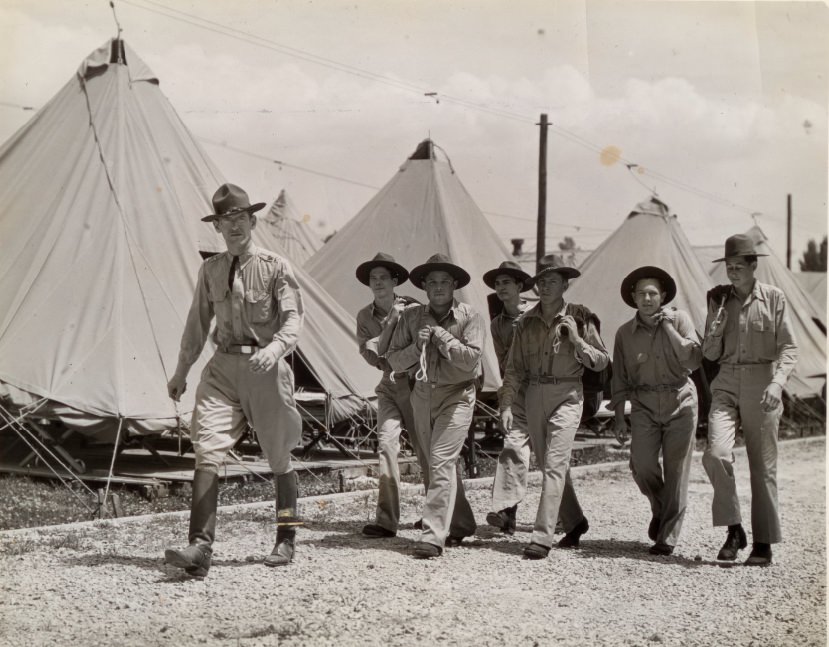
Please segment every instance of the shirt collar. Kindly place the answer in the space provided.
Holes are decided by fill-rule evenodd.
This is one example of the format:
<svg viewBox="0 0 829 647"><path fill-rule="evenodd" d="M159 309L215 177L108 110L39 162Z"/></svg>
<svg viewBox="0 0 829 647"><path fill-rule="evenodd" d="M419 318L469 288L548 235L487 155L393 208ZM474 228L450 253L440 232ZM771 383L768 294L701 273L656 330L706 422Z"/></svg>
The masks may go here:
<svg viewBox="0 0 829 647"><path fill-rule="evenodd" d="M439 319L431 309L428 303L423 306L426 308L426 312L430 315L439 323L447 318L451 314L453 318L458 319L459 303L457 299L453 299L452 305L445 315Z"/></svg>
<svg viewBox="0 0 829 647"><path fill-rule="evenodd" d="M380 313L375 301L372 301L371 305L371 309L372 315L380 314L385 317L390 312ZM395 294L392 306L397 305L401 303L405 305L406 301L401 297Z"/></svg>
<svg viewBox="0 0 829 647"><path fill-rule="evenodd" d="M257 252L259 248L254 244L252 242L247 251L239 255L239 268L244 267ZM227 252L229 260L232 262L233 256L229 251Z"/></svg>
<svg viewBox="0 0 829 647"><path fill-rule="evenodd" d="M638 309L632 321L632 328L635 333L637 328L641 328L649 332L654 330L658 327L658 323L651 326L647 324L642 320L638 311Z"/></svg>
<svg viewBox="0 0 829 647"><path fill-rule="evenodd" d="M540 300L536 305L529 309L524 312L524 317L537 317L543 320L542 311L542 305ZM562 306L560 310L556 315L556 318L566 316L567 301L562 300Z"/></svg>

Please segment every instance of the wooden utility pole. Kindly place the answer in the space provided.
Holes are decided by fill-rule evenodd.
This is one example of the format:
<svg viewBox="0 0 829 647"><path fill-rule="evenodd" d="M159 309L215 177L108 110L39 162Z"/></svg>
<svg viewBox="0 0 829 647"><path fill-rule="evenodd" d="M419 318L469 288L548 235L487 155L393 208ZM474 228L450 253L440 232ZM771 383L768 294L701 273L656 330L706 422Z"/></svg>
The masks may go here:
<svg viewBox="0 0 829 647"><path fill-rule="evenodd" d="M540 129L539 170L538 205L537 228L537 239L536 270L540 269L540 264L541 258L545 255L546 227L546 204L547 170L546 166L547 156L547 142L548 114L541 114Z"/></svg>
<svg viewBox="0 0 829 647"><path fill-rule="evenodd" d="M792 236L792 198L791 194L787 194L787 240L786 263L786 267L791 271L791 258Z"/></svg>

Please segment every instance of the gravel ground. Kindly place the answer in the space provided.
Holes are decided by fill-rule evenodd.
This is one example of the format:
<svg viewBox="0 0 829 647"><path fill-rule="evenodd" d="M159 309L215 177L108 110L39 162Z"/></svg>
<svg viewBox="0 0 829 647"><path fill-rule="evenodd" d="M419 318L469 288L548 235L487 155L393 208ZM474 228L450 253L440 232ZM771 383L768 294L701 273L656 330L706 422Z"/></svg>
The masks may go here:
<svg viewBox="0 0 829 647"><path fill-rule="evenodd" d="M258 563L272 546L271 508L260 503L221 509L214 565L206 580L192 580L162 562L163 547L183 542L188 516L177 513L0 533L0 645L148 646L153 645L672 645L826 645L826 590L825 438L781 443L778 483L786 541L775 548L774 564L770 568L720 567L714 560L725 531L710 528L711 487L696 456L682 541L671 558L648 555L648 508L624 465L597 465L574 469L574 483L592 527L577 551L553 550L547 561L522 561L521 549L528 540L538 496L537 473L526 503L519 507L519 533L507 539L484 524L465 547L448 549L440 560L415 561L409 553L421 497L412 486L403 501L404 528L395 539L364 540L358 530L372 515L375 493L357 492L303 500L303 512L309 525L301 531L296 563L284 569L268 569ZM468 496L481 521L488 510L490 479L471 481ZM747 511L748 473L744 451L736 454L741 498Z"/></svg>

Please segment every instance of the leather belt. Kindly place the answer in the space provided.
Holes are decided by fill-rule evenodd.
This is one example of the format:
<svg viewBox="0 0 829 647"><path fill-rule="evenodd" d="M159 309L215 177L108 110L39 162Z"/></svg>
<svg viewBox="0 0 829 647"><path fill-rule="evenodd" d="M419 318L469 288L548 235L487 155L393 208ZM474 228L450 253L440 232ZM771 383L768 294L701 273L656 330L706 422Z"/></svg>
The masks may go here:
<svg viewBox="0 0 829 647"><path fill-rule="evenodd" d="M255 354L261 348L256 345L249 345L229 344L219 348L222 353L249 355Z"/></svg>
<svg viewBox="0 0 829 647"><path fill-rule="evenodd" d="M553 384L564 383L581 382L581 377L577 376L565 377L560 377L545 375L532 375L527 377L523 381L527 384L531 385L544 384Z"/></svg>
<svg viewBox="0 0 829 647"><path fill-rule="evenodd" d="M657 392L677 391L687 384L687 379L670 384L644 385L639 385L635 387L638 391Z"/></svg>

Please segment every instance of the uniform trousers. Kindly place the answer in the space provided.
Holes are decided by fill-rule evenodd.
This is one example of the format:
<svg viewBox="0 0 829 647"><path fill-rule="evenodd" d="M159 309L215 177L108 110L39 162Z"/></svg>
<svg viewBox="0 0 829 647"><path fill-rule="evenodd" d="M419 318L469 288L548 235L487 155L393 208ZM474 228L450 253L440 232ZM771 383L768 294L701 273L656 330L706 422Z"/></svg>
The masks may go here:
<svg viewBox="0 0 829 647"><path fill-rule="evenodd" d="M640 388L631 394L631 435L630 466L634 480L640 490L649 500L652 516L660 520L656 542L676 546L686 510L688 486L698 417L697 391L692 381L688 380L679 390L663 391L648 391ZM662 455L662 463L660 467L660 451Z"/></svg>
<svg viewBox="0 0 829 647"><path fill-rule="evenodd" d="M530 445L527 424L524 393L523 388L516 396L511 407L513 415L513 426L504 433L503 447L499 455L493 482L492 499L492 509L497 512L513 506L521 502L526 495L530 453Z"/></svg>
<svg viewBox="0 0 829 647"><path fill-rule="evenodd" d="M400 481L400 472L398 460L400 451L400 436L402 429L406 428L420 467L426 490L429 484L428 459L419 441L419 436L415 431L411 402L411 394L407 376L401 375L394 383L385 375L375 390L378 400L378 460L379 487L376 514L376 523L386 529L394 532L398 530L400 511L399 499Z"/></svg>
<svg viewBox="0 0 829 647"><path fill-rule="evenodd" d="M709 416L708 445L703 457L703 464L714 490L712 506L713 526L735 525L742 522L733 466L734 461L733 450L737 427L742 426L749 466L751 489L751 522L753 541L770 544L780 542L782 538L778 509L777 479L778 428L783 409L782 404L772 412L763 411L761 405L762 394L771 381L773 369L770 364L735 365L723 363L712 385L712 401Z"/></svg>
<svg viewBox="0 0 829 647"><path fill-rule="evenodd" d="M423 511L421 541L443 547L448 535L462 537L474 534L476 527L474 515L466 497L457 461L471 425L476 397L474 384L468 383L453 385L438 385L417 381L413 389L411 399L416 431L421 445L427 454L429 482Z"/></svg>
<svg viewBox="0 0 829 647"><path fill-rule="evenodd" d="M569 467L572 448L581 417L583 398L581 381L552 384L530 384L526 389L525 401L528 433L537 462L543 471L542 490L531 542L550 548L552 545L557 518L561 520L565 532L570 532L581 522L584 516L571 482Z"/></svg>
<svg viewBox="0 0 829 647"><path fill-rule="evenodd" d="M291 452L301 440L301 418L296 409L293 393L294 372L283 358L267 373L253 373L249 367L250 355L224 353L219 351L215 353L204 369L196 393L196 402L191 425L191 437L196 457L196 469L206 468L217 470L230 450L246 430L246 423L251 426L274 474L278 476L292 471Z"/></svg>

